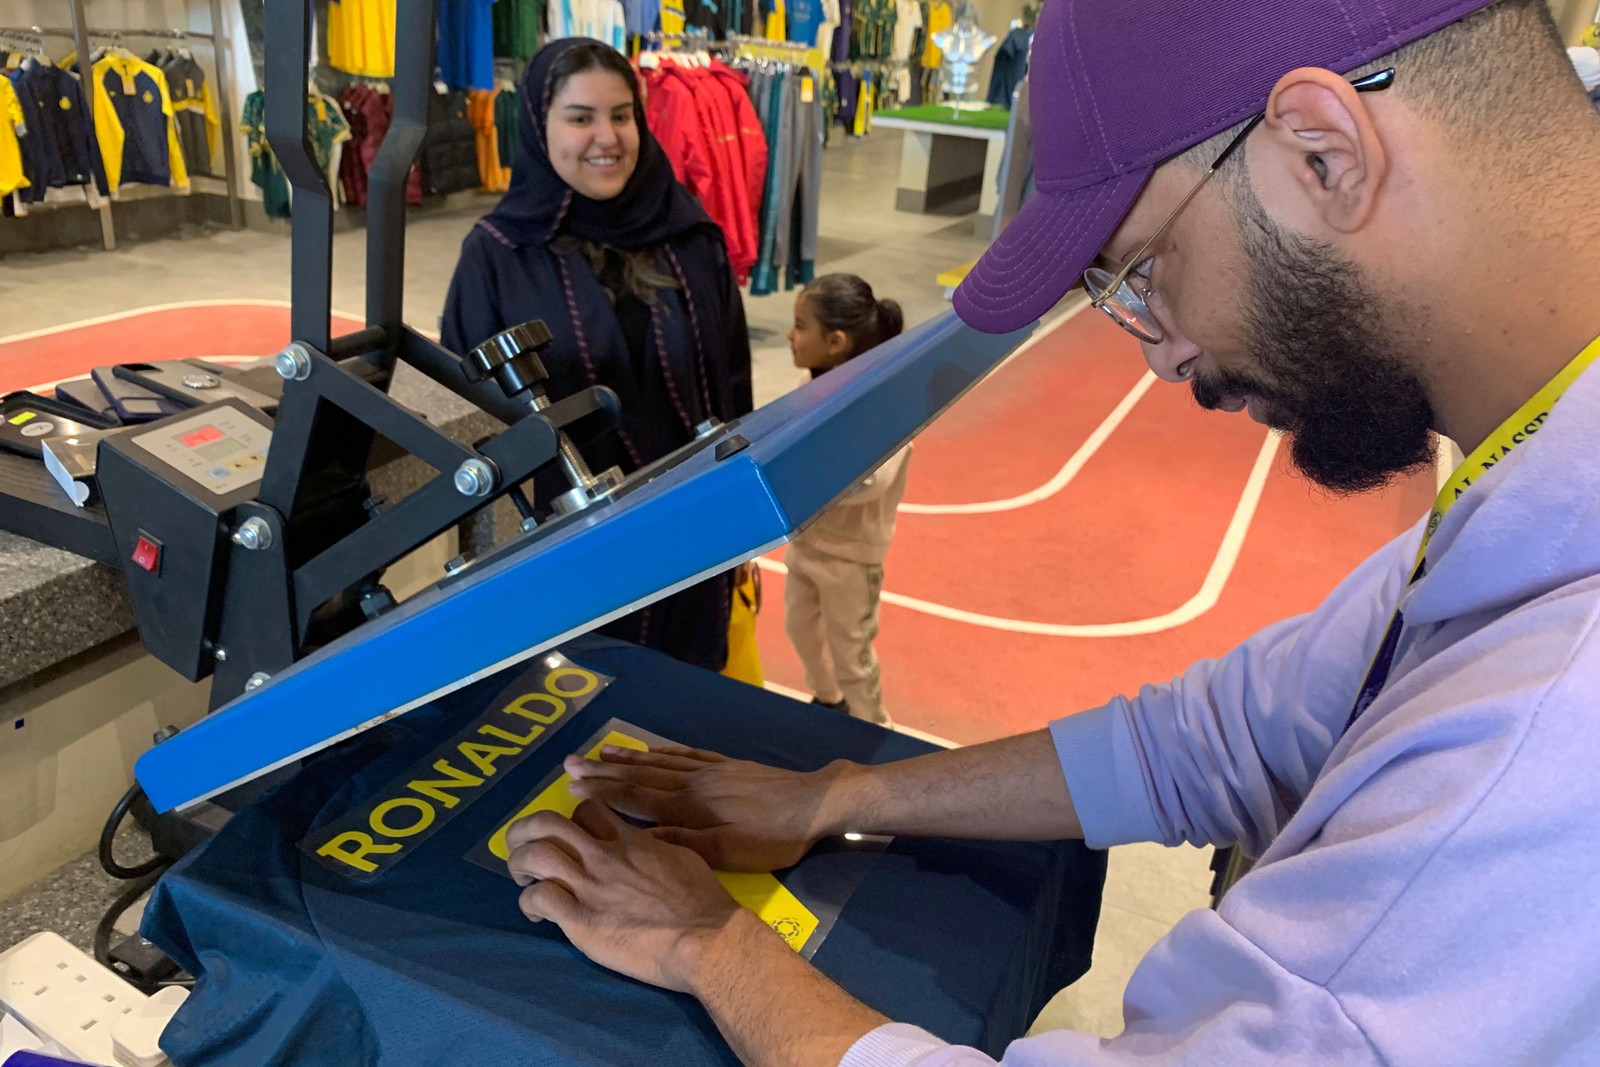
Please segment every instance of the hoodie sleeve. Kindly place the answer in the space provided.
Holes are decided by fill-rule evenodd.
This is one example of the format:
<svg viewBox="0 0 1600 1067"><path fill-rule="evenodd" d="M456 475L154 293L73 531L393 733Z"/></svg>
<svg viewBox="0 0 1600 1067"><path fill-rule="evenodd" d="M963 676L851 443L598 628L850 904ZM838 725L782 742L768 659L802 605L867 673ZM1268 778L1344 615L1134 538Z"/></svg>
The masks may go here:
<svg viewBox="0 0 1600 1067"><path fill-rule="evenodd" d="M1314 612L1267 627L1218 660L1201 661L1167 684L1144 686L1137 695L1053 722L1051 731L1088 843L1097 849L1138 841L1225 846L1238 844L1258 856L1307 793L1345 727L1354 698L1403 588L1417 536L1414 530L1400 536L1358 568Z"/></svg>

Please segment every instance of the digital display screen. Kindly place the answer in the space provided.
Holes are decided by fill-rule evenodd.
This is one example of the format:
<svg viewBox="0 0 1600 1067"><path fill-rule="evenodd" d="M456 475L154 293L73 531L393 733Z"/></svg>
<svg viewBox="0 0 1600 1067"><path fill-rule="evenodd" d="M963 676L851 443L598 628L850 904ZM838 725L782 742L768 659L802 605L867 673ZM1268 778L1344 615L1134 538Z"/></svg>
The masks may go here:
<svg viewBox="0 0 1600 1067"><path fill-rule="evenodd" d="M212 442L222 439L224 435L216 426L206 425L184 435L181 439L184 446L193 449Z"/></svg>
<svg viewBox="0 0 1600 1067"><path fill-rule="evenodd" d="M200 445L194 448L195 454L207 462L214 462L225 459L238 453L246 451L246 446L236 439L226 437L209 443Z"/></svg>

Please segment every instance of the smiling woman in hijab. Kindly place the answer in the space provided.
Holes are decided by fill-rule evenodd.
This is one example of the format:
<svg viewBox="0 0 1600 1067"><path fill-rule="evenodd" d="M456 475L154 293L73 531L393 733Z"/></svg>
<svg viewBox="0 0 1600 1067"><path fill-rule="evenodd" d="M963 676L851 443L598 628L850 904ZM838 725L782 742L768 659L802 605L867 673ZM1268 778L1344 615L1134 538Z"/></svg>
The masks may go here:
<svg viewBox="0 0 1600 1067"><path fill-rule="evenodd" d="M647 127L636 74L622 54L596 40L564 39L542 48L529 65L521 90L521 150L508 194L466 237L447 300L441 329L444 346L462 354L499 331L532 319L543 319L555 338L543 356L554 401L596 384L614 389L622 404L619 428L584 450L592 468L635 470L690 442L697 426L711 417L727 422L751 411L750 351L746 320L721 231L674 176L669 160ZM720 575L607 625L602 631L717 672L726 662L732 578Z"/></svg>

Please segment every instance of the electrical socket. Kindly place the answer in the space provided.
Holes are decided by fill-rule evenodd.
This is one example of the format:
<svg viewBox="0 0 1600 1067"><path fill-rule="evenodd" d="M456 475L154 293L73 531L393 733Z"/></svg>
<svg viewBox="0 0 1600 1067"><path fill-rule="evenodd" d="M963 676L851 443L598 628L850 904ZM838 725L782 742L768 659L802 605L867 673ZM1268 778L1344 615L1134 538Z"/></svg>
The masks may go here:
<svg viewBox="0 0 1600 1067"><path fill-rule="evenodd" d="M24 1023L35 1033L62 1046L69 1054L96 1064L113 1065L117 1063L113 1034L116 1023L144 1008L149 998L56 933L41 931L0 954L0 1007Z"/></svg>

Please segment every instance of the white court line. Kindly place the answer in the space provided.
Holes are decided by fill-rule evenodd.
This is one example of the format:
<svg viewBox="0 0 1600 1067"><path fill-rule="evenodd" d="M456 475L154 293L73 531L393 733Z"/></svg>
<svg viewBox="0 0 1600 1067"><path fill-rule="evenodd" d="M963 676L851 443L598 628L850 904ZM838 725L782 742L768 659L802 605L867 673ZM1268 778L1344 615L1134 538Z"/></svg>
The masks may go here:
<svg viewBox="0 0 1600 1067"><path fill-rule="evenodd" d="M1158 379L1154 374L1147 371L1106 418L1047 483L1029 492L1003 500L957 504L901 504L897 509L899 513L931 515L958 515L988 514L1020 509L1051 498L1067 486L1101 447Z"/></svg>
<svg viewBox="0 0 1600 1067"><path fill-rule="evenodd" d="M1271 431L1266 436L1219 548L1199 590L1180 607L1158 616L1124 622L1089 624L1063 624L1011 619L977 613L887 591L882 594L883 602L932 616L1007 632L1041 636L1077 638L1108 638L1149 635L1173 629L1193 621L1215 606L1234 568L1275 459L1282 436ZM762 558L756 561L764 570L787 575L787 568L778 561Z"/></svg>
<svg viewBox="0 0 1600 1067"><path fill-rule="evenodd" d="M0 337L0 345L47 336L74 329L105 324L144 314L181 310L236 306L287 309L291 306L288 301L271 299L248 298L226 299L217 298L157 304L73 321ZM357 322L365 322L365 316L352 314L334 309L332 315Z"/></svg>
<svg viewBox="0 0 1600 1067"><path fill-rule="evenodd" d="M961 746L957 743L899 723L893 723L892 727L895 731L947 749ZM808 704L812 698L809 694L768 680L763 686L769 691Z"/></svg>
<svg viewBox="0 0 1600 1067"><path fill-rule="evenodd" d="M905 514L940 515L989 514L1020 509L1051 498L1067 486L1095 454L1157 379L1152 373L1147 372L1050 480L1032 491L1003 500L949 504L900 503L896 511ZM1071 304L1058 316L1003 361L996 370L1007 366L1090 305L1085 296Z"/></svg>

